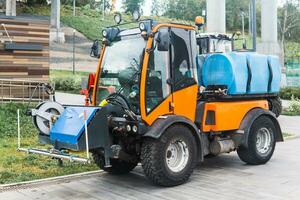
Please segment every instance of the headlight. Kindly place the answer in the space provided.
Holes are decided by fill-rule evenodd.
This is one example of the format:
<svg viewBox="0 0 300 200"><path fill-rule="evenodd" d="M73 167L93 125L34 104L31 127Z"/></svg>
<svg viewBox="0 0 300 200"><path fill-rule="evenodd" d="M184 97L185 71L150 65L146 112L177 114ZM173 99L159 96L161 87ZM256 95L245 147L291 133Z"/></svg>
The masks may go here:
<svg viewBox="0 0 300 200"><path fill-rule="evenodd" d="M126 127L127 132L130 132L131 131L131 127L132 126L128 125Z"/></svg>
<svg viewBox="0 0 300 200"><path fill-rule="evenodd" d="M114 16L114 21L118 24L120 24L122 20L122 17L120 13L116 13Z"/></svg>
<svg viewBox="0 0 300 200"><path fill-rule="evenodd" d="M102 31L102 35L105 39L106 38L108 34L107 31L108 30L104 30Z"/></svg>
<svg viewBox="0 0 300 200"><path fill-rule="evenodd" d="M139 11L137 10L136 10L131 14L133 15L133 19L136 21L138 21L140 19L141 15Z"/></svg>
<svg viewBox="0 0 300 200"><path fill-rule="evenodd" d="M132 130L135 134L136 133L138 129L136 125L135 124L132 128Z"/></svg>
<svg viewBox="0 0 300 200"><path fill-rule="evenodd" d="M146 31L146 27L145 23L141 22L139 25L140 30L142 31Z"/></svg>

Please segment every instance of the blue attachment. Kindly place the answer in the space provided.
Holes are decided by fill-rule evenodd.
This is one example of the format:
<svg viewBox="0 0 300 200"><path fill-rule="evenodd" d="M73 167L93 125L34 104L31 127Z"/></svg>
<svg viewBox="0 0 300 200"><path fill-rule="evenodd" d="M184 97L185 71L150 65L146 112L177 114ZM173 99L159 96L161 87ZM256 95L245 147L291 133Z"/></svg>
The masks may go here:
<svg viewBox="0 0 300 200"><path fill-rule="evenodd" d="M69 144L77 144L78 141L80 137L84 132L84 111L86 111L87 117L87 124L91 121L95 114L100 108L90 107L75 107L69 106L71 107L66 107L64 111L59 118L55 123L51 129L50 132L50 140L53 142L57 141Z"/></svg>

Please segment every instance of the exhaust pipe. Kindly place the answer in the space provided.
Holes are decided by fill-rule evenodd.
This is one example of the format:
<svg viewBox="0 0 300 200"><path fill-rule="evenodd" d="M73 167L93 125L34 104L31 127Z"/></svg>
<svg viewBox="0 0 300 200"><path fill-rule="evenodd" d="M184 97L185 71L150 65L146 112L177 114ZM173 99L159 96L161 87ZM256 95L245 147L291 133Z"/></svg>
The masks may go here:
<svg viewBox="0 0 300 200"><path fill-rule="evenodd" d="M216 155L223 153L228 153L235 150L235 144L233 140L231 139L224 139L220 140L216 139L210 144L209 149L211 154Z"/></svg>

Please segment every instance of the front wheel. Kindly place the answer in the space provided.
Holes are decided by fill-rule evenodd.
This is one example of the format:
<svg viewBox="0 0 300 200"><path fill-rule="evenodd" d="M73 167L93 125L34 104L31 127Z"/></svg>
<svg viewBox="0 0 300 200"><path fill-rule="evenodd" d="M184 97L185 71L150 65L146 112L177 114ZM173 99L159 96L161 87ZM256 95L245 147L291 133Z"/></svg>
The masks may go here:
<svg viewBox="0 0 300 200"><path fill-rule="evenodd" d="M141 161L144 172L148 178L149 178L156 184L164 186L173 186L181 184L187 181L190 176L191 175L196 164L197 148L194 136L193 135L189 128L181 125L173 125L165 131L161 138L157 139L148 138L143 142L141 154Z"/></svg>
<svg viewBox="0 0 300 200"><path fill-rule="evenodd" d="M237 150L238 155L240 159L248 164L256 165L263 164L264 164L269 161L273 154L275 148L276 140L275 142L276 129L273 122L269 117L265 116L261 116L254 121L250 129L250 131L248 137L248 141L247 148L243 146L240 146Z"/></svg>

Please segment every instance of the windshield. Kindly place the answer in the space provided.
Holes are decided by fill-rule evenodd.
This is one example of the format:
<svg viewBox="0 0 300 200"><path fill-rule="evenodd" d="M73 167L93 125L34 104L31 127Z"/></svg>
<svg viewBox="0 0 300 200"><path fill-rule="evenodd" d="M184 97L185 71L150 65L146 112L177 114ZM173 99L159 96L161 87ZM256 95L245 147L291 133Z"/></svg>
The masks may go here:
<svg viewBox="0 0 300 200"><path fill-rule="evenodd" d="M140 68L143 58L143 54L145 50L146 42L139 33L135 35L124 36L120 38L120 40L112 43L106 47L102 63L100 80L99 80L97 96L97 105L104 99L110 95L118 91L122 87L121 95L123 95L126 99L134 111L138 112L138 100L139 74Z"/></svg>

